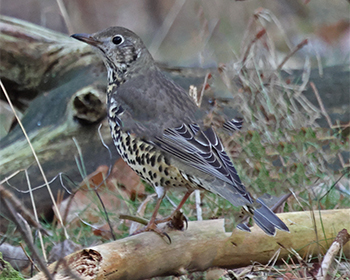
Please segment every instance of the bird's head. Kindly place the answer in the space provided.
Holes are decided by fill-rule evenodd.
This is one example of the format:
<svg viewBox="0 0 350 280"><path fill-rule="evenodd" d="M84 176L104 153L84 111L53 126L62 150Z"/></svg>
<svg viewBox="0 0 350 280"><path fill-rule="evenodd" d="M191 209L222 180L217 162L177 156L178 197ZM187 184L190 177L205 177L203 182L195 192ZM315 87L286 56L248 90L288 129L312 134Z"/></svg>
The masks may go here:
<svg viewBox="0 0 350 280"><path fill-rule="evenodd" d="M110 82L116 79L120 79L124 80L127 76L131 76L141 69L139 67L149 67L155 62L140 38L134 32L122 27L111 27L93 34L73 34L72 37L93 46L101 56L107 68L109 80Z"/></svg>

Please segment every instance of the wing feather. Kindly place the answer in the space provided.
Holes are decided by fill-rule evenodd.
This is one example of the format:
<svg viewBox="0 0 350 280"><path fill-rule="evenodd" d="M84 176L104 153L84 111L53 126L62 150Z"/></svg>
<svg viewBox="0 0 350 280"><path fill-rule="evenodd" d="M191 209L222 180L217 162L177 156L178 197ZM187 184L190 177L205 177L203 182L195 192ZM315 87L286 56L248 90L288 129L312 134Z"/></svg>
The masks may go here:
<svg viewBox="0 0 350 280"><path fill-rule="evenodd" d="M241 129L243 124L243 120L241 119L230 119L232 120L227 120L223 125L224 130L225 130L230 133L237 131Z"/></svg>
<svg viewBox="0 0 350 280"><path fill-rule="evenodd" d="M155 143L162 149L178 159L183 161L187 164L197 169L223 181L234 187L235 189L247 202L252 203L253 200L247 192L240 179L235 168L232 163L215 131L211 127L202 132L197 124L182 124L181 126L174 128L169 128L165 130L162 137L156 137Z"/></svg>

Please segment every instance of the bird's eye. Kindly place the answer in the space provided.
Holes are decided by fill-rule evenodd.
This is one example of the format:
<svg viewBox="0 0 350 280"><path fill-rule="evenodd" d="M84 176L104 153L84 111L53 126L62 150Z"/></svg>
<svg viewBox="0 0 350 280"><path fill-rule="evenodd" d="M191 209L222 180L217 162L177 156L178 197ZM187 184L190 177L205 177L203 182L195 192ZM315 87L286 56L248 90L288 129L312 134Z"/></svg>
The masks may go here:
<svg viewBox="0 0 350 280"><path fill-rule="evenodd" d="M119 45L123 43L124 42L124 38L120 35L117 35L113 37L112 42L116 45L118 46Z"/></svg>

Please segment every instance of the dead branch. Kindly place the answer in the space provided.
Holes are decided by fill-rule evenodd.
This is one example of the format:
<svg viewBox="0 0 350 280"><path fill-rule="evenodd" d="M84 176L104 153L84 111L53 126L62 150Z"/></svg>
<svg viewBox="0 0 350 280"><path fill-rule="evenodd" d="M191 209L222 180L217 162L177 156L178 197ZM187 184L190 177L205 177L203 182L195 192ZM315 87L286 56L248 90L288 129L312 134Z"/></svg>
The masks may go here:
<svg viewBox="0 0 350 280"><path fill-rule="evenodd" d="M288 260L290 248L294 249L302 256L317 255L320 251L325 252L330 245L329 239L334 239L337 233L344 228L350 229L350 223L349 219L350 209L326 210L315 213L316 225L312 224L311 212L299 212L285 213L278 215L288 226L292 232L288 233L279 231L275 237L268 236L255 226L252 228L252 232L248 233L236 230L232 233L224 233L224 220L210 220L198 222L190 222L187 231L167 231L173 243L169 244L156 234L151 232L128 237L117 241L81 250L64 258L57 267L55 279L68 279L66 271L68 269L82 279L144 279L158 276L175 275L182 275L190 272L206 270L211 267L234 268L246 266L254 262L265 264L279 251L278 261ZM350 247L347 243L343 249L345 256L350 257ZM40 273L31 279L34 280L44 279L44 275ZM315 239L315 226L320 234L320 240ZM48 267L51 272L58 264L54 263Z"/></svg>
<svg viewBox="0 0 350 280"><path fill-rule="evenodd" d="M343 228L338 234L336 238L328 250L326 255L324 257L320 268L316 276L318 280L320 280L327 279L328 275L328 272L333 261L338 254L340 249L349 241L350 237L350 236L347 230Z"/></svg>

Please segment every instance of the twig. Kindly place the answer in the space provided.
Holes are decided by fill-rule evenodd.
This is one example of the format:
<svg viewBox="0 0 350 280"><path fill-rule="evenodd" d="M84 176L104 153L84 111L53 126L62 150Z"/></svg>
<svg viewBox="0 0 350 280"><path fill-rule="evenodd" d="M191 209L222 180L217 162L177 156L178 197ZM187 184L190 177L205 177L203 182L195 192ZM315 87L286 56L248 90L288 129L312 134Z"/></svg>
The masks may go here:
<svg viewBox="0 0 350 280"><path fill-rule="evenodd" d="M39 220L38 218L37 211L33 194L30 181L29 178L28 172L29 171L25 170L25 173L28 187L31 200L33 209L34 216L37 223L39 224ZM41 232L40 230L38 233L39 234L39 238L42 249L42 251L45 262L47 262L47 256L45 250L45 248Z"/></svg>
<svg viewBox="0 0 350 280"><path fill-rule="evenodd" d="M249 54L251 48L255 43L257 41L264 35L266 34L266 29L263 29L261 30L256 34L254 39L250 42L245 52L241 63L242 65L242 67L245 63Z"/></svg>
<svg viewBox="0 0 350 280"><path fill-rule="evenodd" d="M82 176L83 182L85 182L88 187L90 188L90 183L88 177L86 173L83 157L81 148L78 142L74 136L73 140L75 144L78 151L80 161L79 159L78 161L78 157L75 157L76 163L79 170ZM105 183L106 178L103 178L102 182L97 186L94 186L93 190L95 193L102 207L105 214L106 220L110 229L111 237L112 235L113 240L116 240L116 237L114 233L112 225L110 221L108 213L101 197L99 193L98 192L98 188L104 183ZM102 139L102 135L100 134L100 130L101 126L100 124L98 131L101 140L104 147L107 147L109 152L110 158L111 160L111 153L109 149ZM111 171L112 167L110 163L107 176L109 176Z"/></svg>
<svg viewBox="0 0 350 280"><path fill-rule="evenodd" d="M45 275L48 279L53 280L53 278L50 273L46 265L40 257L36 248L32 242L30 241L30 237L28 236L26 231L24 230L22 225L19 220L11 204L1 196L0 195L0 200L1 204L8 212L12 220L15 224L17 228L25 242L31 252L38 263L40 268Z"/></svg>
<svg viewBox="0 0 350 280"><path fill-rule="evenodd" d="M102 184L106 184L106 181L109 177L111 173L113 167L112 162L112 153L110 149L107 145L104 140L101 131L101 127L102 129L103 124L101 123L98 128L98 131L99 137L103 146L107 149L109 156L109 166L108 171L106 175L103 179L103 181L95 188L99 188Z"/></svg>
<svg viewBox="0 0 350 280"><path fill-rule="evenodd" d="M22 242L19 242L20 246L22 249L22 250L28 259L32 264L34 267L36 271L40 272L40 270L34 262L32 258L30 256L26 251L24 247Z"/></svg>
<svg viewBox="0 0 350 280"><path fill-rule="evenodd" d="M278 65L277 70L281 70L283 66L289 58L295 54L295 53L306 45L308 44L308 39L303 40L301 43L300 43L285 57L282 62Z"/></svg>
<svg viewBox="0 0 350 280"><path fill-rule="evenodd" d="M283 203L292 195L291 191L290 193L283 195L271 208L272 211L275 212L275 210L279 208L282 204Z"/></svg>
<svg viewBox="0 0 350 280"><path fill-rule="evenodd" d="M329 269L332 262L334 258L338 253L341 248L349 241L350 237L350 236L346 229L344 229L340 231L324 257L320 268L316 277L318 277L316 279L320 280L327 279Z"/></svg>
<svg viewBox="0 0 350 280"><path fill-rule="evenodd" d="M124 214L120 214L119 217L120 219L124 219L132 221L145 225L147 225L149 221L147 219L140 217Z"/></svg>
<svg viewBox="0 0 350 280"><path fill-rule="evenodd" d="M332 128L332 124L333 125L331 120L325 109L324 105L317 89L314 83L312 82L310 82L310 86L311 86L314 92L320 107L322 112L324 115L330 128Z"/></svg>
<svg viewBox="0 0 350 280"><path fill-rule="evenodd" d="M116 240L116 236L115 236L111 222L109 218L109 216L107 210L103 201L97 189L94 189L94 191L96 195L99 200L100 203L103 208L104 213L106 218L106 220L110 229L111 237L112 235L113 240Z"/></svg>
<svg viewBox="0 0 350 280"><path fill-rule="evenodd" d="M204 80L203 85L201 90L200 95L197 101L196 102L198 107L200 108L201 106L202 101L204 94L204 92L206 88L207 82L208 84L208 79L210 79L212 75L210 74L212 73L207 73Z"/></svg>
<svg viewBox="0 0 350 280"><path fill-rule="evenodd" d="M263 8L257 8L259 9L255 10L253 16L251 16L250 15L249 20L245 29L245 31L243 35L243 37L241 41L241 50L242 52L245 47L244 47L247 43L248 38L252 29L253 25L259 17L260 15L264 10Z"/></svg>
<svg viewBox="0 0 350 280"><path fill-rule="evenodd" d="M0 197L7 200L17 212L21 214L24 219L32 226L37 229L44 232L47 235L49 235L43 227L36 221L32 218L32 215L24 205L20 202L16 196L12 194L9 190L6 190L0 183Z"/></svg>
<svg viewBox="0 0 350 280"><path fill-rule="evenodd" d="M14 177L21 172L25 170L24 169L20 169L11 174L7 177L5 177L1 182L0 180L0 185L4 184L5 182L9 182L7 181Z"/></svg>

